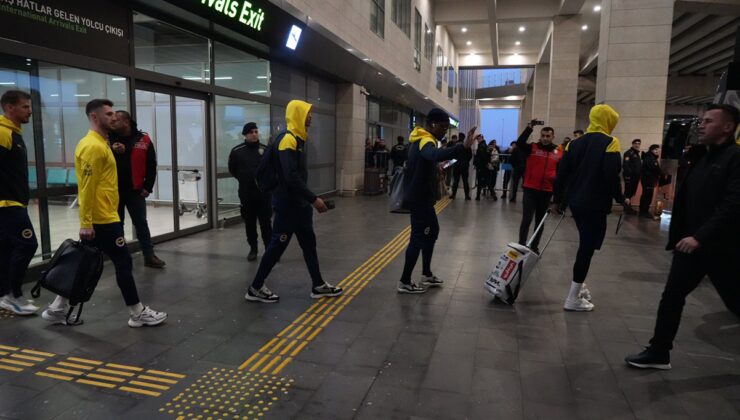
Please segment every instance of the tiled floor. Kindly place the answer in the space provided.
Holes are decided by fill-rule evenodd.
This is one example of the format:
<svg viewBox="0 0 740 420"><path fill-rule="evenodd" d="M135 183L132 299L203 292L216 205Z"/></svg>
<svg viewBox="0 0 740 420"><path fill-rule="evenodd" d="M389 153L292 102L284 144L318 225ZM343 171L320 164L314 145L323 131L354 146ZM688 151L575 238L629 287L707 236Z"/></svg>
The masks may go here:
<svg viewBox="0 0 740 420"><path fill-rule="evenodd" d="M671 257L663 248L667 225L628 218L618 237L613 234L617 216L612 214L606 245L596 256L588 282L597 308L593 313L566 313L561 310L577 240L573 219L566 219L514 307L492 302L481 287L492 263L506 242L516 239L521 203L452 201L440 214L441 232L433 265L434 273L446 280L445 287L419 296L397 295L394 288L400 274L407 216L387 214L385 197L337 199L337 209L315 218L322 270L327 281L348 285L347 299L330 306L309 299L309 280L297 244L292 244L268 282L281 299L278 305L248 304L242 295L258 264L247 262L242 226L208 232L159 245L156 251L169 265L161 271L143 268L140 255L135 257L137 283L144 302L171 314L167 323L159 328L131 329L126 326L127 314L109 266L83 316L86 324L73 328L46 325L41 318L0 317L0 357L12 360L11 370L0 370L0 418L20 419L174 418L179 417L349 419L521 419L647 419L658 418L735 419L740 417L740 322L727 311L708 282L689 297L672 359L673 371L647 372L625 368L622 358L648 341ZM45 292L39 302L48 303L51 293Z"/></svg>

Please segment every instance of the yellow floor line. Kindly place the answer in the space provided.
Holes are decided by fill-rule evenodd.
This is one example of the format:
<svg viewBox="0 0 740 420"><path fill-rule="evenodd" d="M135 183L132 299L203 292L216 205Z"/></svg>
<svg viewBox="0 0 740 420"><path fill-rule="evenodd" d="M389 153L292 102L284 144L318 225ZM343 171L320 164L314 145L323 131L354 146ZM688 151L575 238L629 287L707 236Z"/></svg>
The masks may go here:
<svg viewBox="0 0 740 420"><path fill-rule="evenodd" d="M96 365L96 366L103 365L103 362L99 361L86 359L74 357L68 357L67 360L74 362Z"/></svg>
<svg viewBox="0 0 740 420"><path fill-rule="evenodd" d="M154 374L162 376L166 376L175 378L182 379L186 377L186 375L168 372L164 371L156 370L149 369L148 371L147 369L147 373Z"/></svg>
<svg viewBox="0 0 740 420"><path fill-rule="evenodd" d="M95 379L106 380L114 382L124 382L127 380L126 379L118 377L114 377L110 376L97 374L93 373L88 373L87 372L86 377L94 378Z"/></svg>
<svg viewBox="0 0 740 420"><path fill-rule="evenodd" d="M85 372L67 369L51 366L46 368L48 369L46 370L57 372L64 373L72 375L81 375Z"/></svg>
<svg viewBox="0 0 740 420"><path fill-rule="evenodd" d="M4 350L15 351L19 350L19 348L10 346L0 345L0 349Z"/></svg>
<svg viewBox="0 0 740 420"><path fill-rule="evenodd" d="M135 388L125 386L121 386L119 389L123 391L134 393L136 393L150 396L157 397L161 395L161 393L153 391L146 390Z"/></svg>
<svg viewBox="0 0 740 420"><path fill-rule="evenodd" d="M5 358L1 359L0 358L0 362L16 365L22 366L29 367L35 366L35 364L33 363L16 360Z"/></svg>
<svg viewBox="0 0 740 420"><path fill-rule="evenodd" d="M249 369L249 371L255 371L264 361L270 357L270 355L265 355L265 356L261 358L258 362Z"/></svg>
<svg viewBox="0 0 740 420"><path fill-rule="evenodd" d="M170 387L162 385L157 384L153 384L145 382L133 380L132 379L129 383L133 385L141 386L143 387L156 389L161 390L168 390Z"/></svg>
<svg viewBox="0 0 740 420"><path fill-rule="evenodd" d="M282 363L280 363L272 373L273 375L277 375L286 365L292 361L292 358L288 357L289 358L284 359Z"/></svg>
<svg viewBox="0 0 740 420"><path fill-rule="evenodd" d="M61 375L54 374L45 372L41 371L43 372L37 372L36 374L37 376L41 376L48 377L60 380L69 381L73 380L74 378L72 377Z"/></svg>
<svg viewBox="0 0 740 420"><path fill-rule="evenodd" d="M11 354L10 357L39 362L42 362L46 359L33 356L29 356L21 354Z"/></svg>
<svg viewBox="0 0 740 420"><path fill-rule="evenodd" d="M292 341L279 353L281 356L287 353L298 341Z"/></svg>
<svg viewBox="0 0 740 420"><path fill-rule="evenodd" d="M21 352L29 354L31 354L39 356L53 357L56 355L52 353L51 353L33 350L23 349L25 350L21 350Z"/></svg>
<svg viewBox="0 0 740 420"><path fill-rule="evenodd" d="M112 363L107 363L106 366L111 368L127 370L135 371L139 372L144 370L143 368L125 365L116 364Z"/></svg>
<svg viewBox="0 0 740 420"><path fill-rule="evenodd" d="M102 382L83 379L78 379L74 382L105 388L115 388L116 386L115 384L111 384Z"/></svg>
<svg viewBox="0 0 740 420"><path fill-rule="evenodd" d="M140 375L139 374L138 379L148 380L152 381L165 383L170 384L172 385L177 384L178 381L170 379L161 378L148 375Z"/></svg>
<svg viewBox="0 0 740 420"><path fill-rule="evenodd" d="M282 345L288 340L284 338L283 337L276 345L272 347L268 353L271 354L273 354L282 347Z"/></svg>
<svg viewBox="0 0 740 420"><path fill-rule="evenodd" d="M20 368L11 366L1 365L0 363L0 369L10 371L16 372L20 372L23 371L23 368Z"/></svg>
<svg viewBox="0 0 740 420"><path fill-rule="evenodd" d="M273 366L282 358L279 356L275 356L273 360L262 368L260 372L263 373L267 373L272 366Z"/></svg>
<svg viewBox="0 0 740 420"><path fill-rule="evenodd" d="M104 373L129 377L135 376L135 374L130 372L125 372L119 371L103 368L99 368L95 370L98 372L103 373Z"/></svg>
<svg viewBox="0 0 740 420"><path fill-rule="evenodd" d="M65 362L58 362L57 365L74 368L78 369L89 370L93 369L93 367L91 366L87 366L73 363Z"/></svg>

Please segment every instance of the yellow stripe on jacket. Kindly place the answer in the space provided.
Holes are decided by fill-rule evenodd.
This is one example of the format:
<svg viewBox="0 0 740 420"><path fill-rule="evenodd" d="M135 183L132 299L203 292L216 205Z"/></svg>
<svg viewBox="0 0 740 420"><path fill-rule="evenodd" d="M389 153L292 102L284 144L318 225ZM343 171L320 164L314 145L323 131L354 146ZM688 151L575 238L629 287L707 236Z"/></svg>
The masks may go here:
<svg viewBox="0 0 740 420"><path fill-rule="evenodd" d="M89 228L96 224L107 224L119 222L118 207L119 202L116 163L108 142L98 133L91 130L79 142L75 151L75 166L78 183L78 196L80 223L82 228Z"/></svg>

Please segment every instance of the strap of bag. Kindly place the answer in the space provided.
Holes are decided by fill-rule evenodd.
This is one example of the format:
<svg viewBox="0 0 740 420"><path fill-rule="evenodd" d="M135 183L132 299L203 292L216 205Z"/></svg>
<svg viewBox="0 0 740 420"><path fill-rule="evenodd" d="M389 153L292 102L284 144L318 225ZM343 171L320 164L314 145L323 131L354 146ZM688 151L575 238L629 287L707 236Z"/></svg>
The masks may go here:
<svg viewBox="0 0 740 420"><path fill-rule="evenodd" d="M564 219L565 217L565 212L563 211L556 225L545 244L541 250L539 255L541 259L544 252L553 238L557 230ZM549 208L547 214L551 212L550 211ZM544 219L543 217L543 221L544 223Z"/></svg>

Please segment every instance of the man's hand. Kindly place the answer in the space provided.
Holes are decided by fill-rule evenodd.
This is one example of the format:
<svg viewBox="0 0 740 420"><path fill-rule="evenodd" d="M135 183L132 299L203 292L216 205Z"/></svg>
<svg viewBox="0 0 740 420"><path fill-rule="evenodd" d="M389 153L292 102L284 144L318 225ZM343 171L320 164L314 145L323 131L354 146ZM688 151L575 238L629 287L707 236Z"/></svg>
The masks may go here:
<svg viewBox="0 0 740 420"><path fill-rule="evenodd" d="M552 203L550 207L550 212L554 214L562 214L560 209L560 205L557 203Z"/></svg>
<svg viewBox="0 0 740 420"><path fill-rule="evenodd" d="M465 139L465 140L463 144L464 147L468 149L470 149L474 143L475 141L475 140L474 136L470 135ZM474 126L474 128L473 131L475 128Z"/></svg>
<svg viewBox="0 0 740 420"><path fill-rule="evenodd" d="M473 126L468 132L466 139L466 140L469 139L474 138L475 132L477 128L477 126Z"/></svg>
<svg viewBox="0 0 740 420"><path fill-rule="evenodd" d="M114 153L118 154L122 154L124 153L126 149L125 145L119 142L114 142L111 147Z"/></svg>
<svg viewBox="0 0 740 420"><path fill-rule="evenodd" d="M150 192L143 188L142 189L140 195L145 198L147 198L150 194Z"/></svg>
<svg viewBox="0 0 740 420"><path fill-rule="evenodd" d="M329 210L325 203L321 198L317 197L315 201L312 204L315 209L320 213L323 213L328 211Z"/></svg>
<svg viewBox="0 0 740 420"><path fill-rule="evenodd" d="M700 246L700 243L694 237L690 236L682 239L677 244L675 248L678 251L683 253L690 254L697 250Z"/></svg>
<svg viewBox="0 0 740 420"><path fill-rule="evenodd" d="M631 204L631 202L629 198L625 198L624 203L623 201L624 206L629 207Z"/></svg>
<svg viewBox="0 0 740 420"><path fill-rule="evenodd" d="M84 240L91 241L95 239L95 233L94 228L80 228L80 229L79 233L80 239Z"/></svg>

